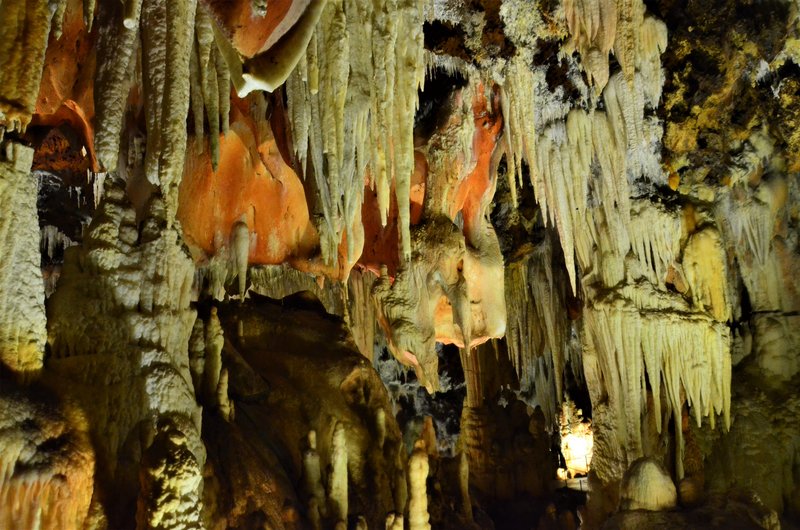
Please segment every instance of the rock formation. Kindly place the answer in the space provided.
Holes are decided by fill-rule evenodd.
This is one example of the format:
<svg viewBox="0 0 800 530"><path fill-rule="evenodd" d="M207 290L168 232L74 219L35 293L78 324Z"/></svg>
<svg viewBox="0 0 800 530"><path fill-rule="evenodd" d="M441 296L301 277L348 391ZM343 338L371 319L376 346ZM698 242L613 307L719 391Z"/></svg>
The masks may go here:
<svg viewBox="0 0 800 530"><path fill-rule="evenodd" d="M774 529L800 518L800 206L800 6L789 0L139 0L1 0L0 19L0 527L24 529L233 528L317 529L378 528L695 528L707 522Z"/></svg>

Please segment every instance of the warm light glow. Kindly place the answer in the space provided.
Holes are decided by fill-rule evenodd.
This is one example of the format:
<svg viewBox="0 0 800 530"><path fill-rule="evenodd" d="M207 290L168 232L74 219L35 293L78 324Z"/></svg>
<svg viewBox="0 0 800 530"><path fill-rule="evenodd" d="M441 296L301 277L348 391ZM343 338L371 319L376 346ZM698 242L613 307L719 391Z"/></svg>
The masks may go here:
<svg viewBox="0 0 800 530"><path fill-rule="evenodd" d="M566 469L560 467L557 471L558 478L562 480L581 474L586 476L590 468L593 449L593 434L590 420L583 419L581 410L575 408L573 402L566 402L562 407L562 411L559 419L561 427L561 449L566 465Z"/></svg>

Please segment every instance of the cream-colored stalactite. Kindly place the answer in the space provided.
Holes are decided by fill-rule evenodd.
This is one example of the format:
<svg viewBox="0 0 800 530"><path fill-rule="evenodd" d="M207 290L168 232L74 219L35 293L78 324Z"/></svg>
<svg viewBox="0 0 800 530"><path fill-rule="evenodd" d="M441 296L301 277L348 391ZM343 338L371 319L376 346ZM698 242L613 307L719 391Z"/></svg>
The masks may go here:
<svg viewBox="0 0 800 530"><path fill-rule="evenodd" d="M20 144L8 142L3 145L0 163L0 201L4 210L0 220L0 302L0 360L6 369L24 379L36 375L42 368L46 335L46 320L44 302L44 286L41 270L41 257L39 247L39 225L36 201L38 185L36 177L30 173L33 157L33 150Z"/></svg>
<svg viewBox="0 0 800 530"><path fill-rule="evenodd" d="M534 126L535 106L535 101L532 88L534 84L533 75L523 55L519 54L510 60L505 70L505 80L503 84L501 103L504 121L504 139L507 156L509 187L511 191L513 205L517 204L517 186L522 185L522 165L524 160L530 163L534 160L536 145L536 135Z"/></svg>
<svg viewBox="0 0 800 530"><path fill-rule="evenodd" d="M691 235L688 240L683 250L682 261L682 268L689 287L694 307L709 313L718 321L725 322L731 319L731 307L728 280L729 276L727 258L719 231L713 227L707 227Z"/></svg>
<svg viewBox="0 0 800 530"><path fill-rule="evenodd" d="M730 423L730 381L731 375L730 332L726 325L700 314L653 311L641 311L628 301L619 298L595 303L584 310L585 347L595 353L604 386L617 421L616 438L627 451L629 462L642 455L641 434L641 421L647 394L645 375L650 382L656 418L661 418L660 388L663 380L669 410L664 412L676 414L678 422L683 401L681 396L682 390L698 425L707 416L713 429L716 415L722 414L726 429ZM679 455L676 459L676 467L679 478L683 475L680 433L676 431Z"/></svg>
<svg viewBox="0 0 800 530"><path fill-rule="evenodd" d="M632 250L640 265L639 270L643 277L647 278L653 285L663 290L669 268L678 258L680 250L680 241L682 233L681 218L673 212L668 211L663 207L645 200L637 200L632 203L630 219L627 224L627 230Z"/></svg>
<svg viewBox="0 0 800 530"><path fill-rule="evenodd" d="M48 0L4 0L0 9L0 140L5 131L24 132L34 112L44 64L45 52L50 31L52 13Z"/></svg>
<svg viewBox="0 0 800 530"><path fill-rule="evenodd" d="M306 173L314 173L322 219L319 225L323 257L327 263L338 263L337 248L347 234L347 263L354 262L358 250L352 243L354 222L360 214L364 185L368 174L378 191L378 201L383 223L388 222L389 193L393 183L398 206L401 250L407 260L410 255L410 180L414 169L413 120L417 103L417 90L424 81L422 26L423 3L419 0L382 1L350 0L330 0L325 5L305 55L287 81L288 110L297 154Z"/></svg>
<svg viewBox="0 0 800 530"><path fill-rule="evenodd" d="M577 290L577 271L575 265L575 238L578 232L576 228L586 215L586 203L591 162L593 158L592 129L592 122L589 115L583 110L573 110L569 114L565 123L557 121L542 133L537 140L537 153L535 169L533 173L534 189L542 209L542 215L557 227L564 253L564 257L573 293Z"/></svg>
<svg viewBox="0 0 800 530"><path fill-rule="evenodd" d="M106 171L116 171L119 157L121 133L131 82L131 72L139 46L139 31L142 0L127 0L123 3L118 2L110 3L104 11L109 20L103 20L98 25L98 54L94 88L96 119L95 137L94 142L96 155L101 168Z"/></svg>
<svg viewBox="0 0 800 530"><path fill-rule="evenodd" d="M78 243L73 241L65 234L58 229L58 227L51 225L45 225L40 231L41 248L42 254L46 255L49 259L53 259L57 251L62 251L68 247L73 246Z"/></svg>
<svg viewBox="0 0 800 530"><path fill-rule="evenodd" d="M628 82L632 82L635 70L639 31L642 25L645 8L643 0L617 0L617 29L614 41L613 51L622 69L624 76Z"/></svg>
<svg viewBox="0 0 800 530"><path fill-rule="evenodd" d="M640 0L565 0L564 7L567 24L575 47L580 53L583 66L598 93L602 92L609 79L609 52L613 51L620 65L626 81L632 84L635 71L641 71L657 88L657 96L653 99L657 102L663 80L658 61L653 62L651 58L659 56L653 50L663 51L666 46L666 25L652 17L646 17L644 3Z"/></svg>
<svg viewBox="0 0 800 530"><path fill-rule="evenodd" d="M613 46L617 31L618 15L617 0L565 0L564 5L568 28L577 48L581 55L582 62L591 80L598 92L602 91L608 80L609 74L608 55Z"/></svg>
<svg viewBox="0 0 800 530"><path fill-rule="evenodd" d="M141 25L142 49L142 75L144 87L144 102L147 131L147 144L145 156L145 174L151 183L160 187L167 211L167 223L171 225L176 215L178 186L182 177L187 141L186 121L190 100L190 58L192 54L196 0L143 0ZM218 109L218 93L213 93L217 104L213 107ZM216 82L216 69L212 64L212 69Z"/></svg>

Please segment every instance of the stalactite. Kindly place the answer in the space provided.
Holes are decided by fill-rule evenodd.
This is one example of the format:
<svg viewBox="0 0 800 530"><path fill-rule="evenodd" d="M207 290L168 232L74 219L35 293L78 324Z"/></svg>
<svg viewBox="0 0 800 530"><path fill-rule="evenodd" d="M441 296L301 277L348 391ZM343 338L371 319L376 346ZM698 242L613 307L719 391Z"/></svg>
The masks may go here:
<svg viewBox="0 0 800 530"><path fill-rule="evenodd" d="M669 409L665 413L676 414L678 422L683 401L681 395L682 389L698 425L707 416L713 428L716 415L722 414L726 430L730 423L731 375L730 332L727 326L703 315L640 311L635 307L627 307L623 300L595 302L592 307L584 310L586 348L596 353L604 386L618 422L616 432L620 444L627 449L629 462L642 455L641 438L641 417L646 399L645 375L650 383L656 417L661 417L660 387L662 379ZM676 460L678 476L682 478L682 449L678 443L679 456Z"/></svg>
<svg viewBox="0 0 800 530"><path fill-rule="evenodd" d="M524 160L530 164L534 160L536 145L536 133L534 128L536 107L532 88L534 84L532 73L522 56L518 56L510 61L505 71L505 81L503 85L501 102L504 121L504 138L507 154L509 187L511 191L513 204L517 205L517 187L522 184L522 165Z"/></svg>
<svg viewBox="0 0 800 530"><path fill-rule="evenodd" d="M45 52L50 31L51 14L49 2L45 0L5 0L0 11L0 141L5 131L9 131L23 133L30 121L36 105L36 99L44 65Z"/></svg>
<svg viewBox="0 0 800 530"><path fill-rule="evenodd" d="M563 4L569 29L577 48L580 53L587 72L598 92L602 91L608 80L609 74L608 55L613 46L617 31L617 0L568 0Z"/></svg>
<svg viewBox="0 0 800 530"><path fill-rule="evenodd" d="M328 264L338 263L338 247L347 235L346 262L353 263L358 251L351 241L358 238L351 232L360 213L364 185L368 173L373 185L377 185L379 206L383 223L387 222L390 189L393 182L397 201L402 255L408 260L411 250L409 226L410 214L410 181L414 166L413 141L413 118L417 102L417 89L424 81L424 68L422 38L422 4L417 0L403 0L395 6L383 1L376 3L338 0L327 3L305 55L287 83L290 121L297 153L305 172L314 175L322 216L319 226L323 258Z"/></svg>
<svg viewBox="0 0 800 530"><path fill-rule="evenodd" d="M250 246L250 234L248 226L245 221L239 221L232 227L231 243L234 266L238 280L238 290L240 298L243 299L245 294L247 282L247 272L249 260Z"/></svg>
<svg viewBox="0 0 800 530"><path fill-rule="evenodd" d="M166 2L162 0L143 0L142 11L142 66L143 70L145 113L147 129L147 146L145 156L145 174L150 182L159 186L165 201L168 225L174 221L177 208L178 185L182 176L187 142L186 120L190 101L189 72L196 7L196 0L182 0ZM213 95L218 104L218 94Z"/></svg>
<svg viewBox="0 0 800 530"><path fill-rule="evenodd" d="M520 377L521 387L526 388L535 387L537 405L541 406L549 425L555 425L555 405L562 400L562 374L564 369L568 335L565 293L563 286L566 279L561 271L553 265L552 236L548 234L541 245L530 254L506 266L505 297L508 308L509 319L506 340L509 356Z"/></svg>
<svg viewBox="0 0 800 530"><path fill-rule="evenodd" d="M16 143L6 143L3 150L5 159L0 162L0 203L4 205L4 212L0 219L0 291L3 295L0 299L0 360L5 367L24 379L34 376L42 369L46 336L46 322L42 273L40 268L41 258L39 250L39 225L36 202L37 196L37 179L29 173L33 159L33 150Z"/></svg>
<svg viewBox="0 0 800 530"><path fill-rule="evenodd" d="M350 275L347 283L348 287L347 291L348 307L347 316L349 326L359 351L368 359L372 360L374 353L374 345L377 322L376 308L371 296L371 291L376 278L371 272L354 270Z"/></svg>
<svg viewBox="0 0 800 530"><path fill-rule="evenodd" d="M53 259L55 257L57 250L62 251L67 248L76 244L75 242L62 232L56 226L50 225L46 225L41 228L40 233L41 245L42 254L46 255L49 259Z"/></svg>
<svg viewBox="0 0 800 530"><path fill-rule="evenodd" d="M96 155L101 168L107 171L116 171L120 146L121 133L130 85L130 73L132 64L139 48L138 41L142 0L128 0L123 4L118 2L106 5L100 14L97 66L94 89L96 115L95 146Z"/></svg>
<svg viewBox="0 0 800 530"><path fill-rule="evenodd" d="M275 299L281 299L299 292L308 291L318 298L328 313L343 317L345 316L345 293L340 282L328 280L323 277L300 271L287 265L253 266L249 272L252 292Z"/></svg>

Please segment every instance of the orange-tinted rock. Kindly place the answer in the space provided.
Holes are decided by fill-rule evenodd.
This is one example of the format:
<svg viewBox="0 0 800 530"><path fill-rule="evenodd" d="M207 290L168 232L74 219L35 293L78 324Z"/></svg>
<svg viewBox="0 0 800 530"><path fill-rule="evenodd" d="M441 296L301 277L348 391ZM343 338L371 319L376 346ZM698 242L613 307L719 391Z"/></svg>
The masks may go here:
<svg viewBox="0 0 800 530"><path fill-rule="evenodd" d="M93 84L95 65L95 34L87 32L83 17L83 0L69 0L63 20L62 36L57 40L52 33L49 39L35 113L31 122L31 128L42 127L63 127L67 129L66 136L72 132L76 135L79 146L85 148L86 153L77 158L73 152L70 159L61 162L61 166L68 163L73 171L85 174L87 163L83 158L88 157L92 169L97 171L97 163L94 155L93 142L94 132L91 124L94 117ZM40 154L37 149L37 159L41 164L48 153ZM66 169L60 166L60 172Z"/></svg>
<svg viewBox="0 0 800 530"><path fill-rule="evenodd" d="M256 16L253 12L251 0L207 0L207 4L231 40L235 48L245 57L252 57L258 53L269 48L295 24L312 0L272 0L268 2L267 13L265 17Z"/></svg>
<svg viewBox="0 0 800 530"><path fill-rule="evenodd" d="M318 243L318 237L310 219L303 186L299 178L283 159L267 122L253 118L252 98L233 101L229 133L220 137L220 161L218 171L212 171L208 148L201 153L197 141L190 142L183 179L180 186L178 216L188 243L210 255L214 254L222 244L227 244L233 225L243 218L255 242L251 243L249 259L251 264L275 264L309 257Z"/></svg>
<svg viewBox="0 0 800 530"><path fill-rule="evenodd" d="M476 230L488 200L490 202L495 190L492 187L493 177L491 173L494 169L492 163L498 138L501 132L503 124L502 118L499 113L491 114L482 84L475 91L476 96L472 106L475 123L475 131L473 139L473 155L476 160L474 168L467 178L460 181L453 194L454 199L451 203L451 218L455 218L457 212L461 211L464 219L464 231L469 240L470 231ZM499 99L492 104L495 109L499 108Z"/></svg>

